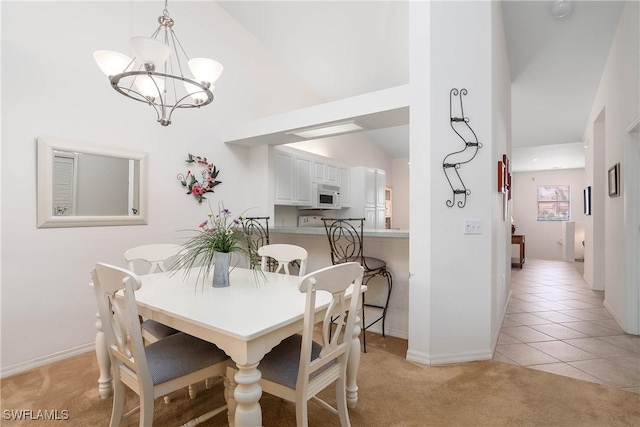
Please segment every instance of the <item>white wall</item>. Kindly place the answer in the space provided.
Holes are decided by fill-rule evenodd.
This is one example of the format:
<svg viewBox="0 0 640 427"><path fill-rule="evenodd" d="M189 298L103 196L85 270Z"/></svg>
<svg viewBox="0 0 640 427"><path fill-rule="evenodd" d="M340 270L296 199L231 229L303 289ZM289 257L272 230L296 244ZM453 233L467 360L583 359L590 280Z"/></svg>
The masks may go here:
<svg viewBox="0 0 640 427"><path fill-rule="evenodd" d="M604 230L604 260L596 259L591 252L585 256L585 271L594 269L591 263L604 262L605 305L616 320L627 333L640 334L640 301L639 246L640 186L638 133L629 133L627 129L640 115L640 74L638 56L640 49L640 19L639 2L630 0L625 4L585 131L585 141L589 144L587 158L592 160L586 164L588 178L606 180L606 170L617 163L621 163L621 197L610 198L607 194L591 195L604 203L600 218L594 214L591 225L594 233ZM604 110L604 163L597 163L597 148L592 143L598 140L597 129ZM608 188L605 181L597 184L602 188ZM596 185L587 181L584 185ZM590 246L587 240L587 252Z"/></svg>
<svg viewBox="0 0 640 427"><path fill-rule="evenodd" d="M575 238L569 243L573 245L576 259L584 259L584 248L581 243L585 238L585 217L583 209L583 191L585 187L584 168L543 171L521 172L513 173L513 217L517 227L516 234L525 234L526 242L526 258L554 260L563 261L563 245L557 242L563 238L561 221L537 221L537 192L539 186L554 185L570 185L571 216L570 220L575 222ZM511 250L514 258L519 248L515 245Z"/></svg>
<svg viewBox="0 0 640 427"><path fill-rule="evenodd" d="M499 13L490 2L432 2L411 5L411 93L411 169L410 268L413 275L410 280L409 349L407 357L411 360L432 364L492 358L492 344L498 322L492 319L492 308L506 304L506 294L498 305L494 299L495 289L494 276L505 274L507 222L500 225L501 231L494 230L498 215L502 215L495 189L496 154L508 149L508 131L493 130L494 126L505 128L509 126L508 107L509 80L502 77L493 80L494 73L499 76L505 74L504 39L497 21ZM459 172L471 193L464 208L446 206L445 202L453 196L443 172L442 163L446 155L460 149L461 141L451 129L449 93L452 88L467 88L468 94L464 100L465 115L471 119L469 123L484 146L473 161L460 167ZM482 222L482 235L467 235L463 234L465 219L476 219Z"/></svg>
<svg viewBox="0 0 640 427"><path fill-rule="evenodd" d="M2 375L17 372L92 348L96 307L89 283L91 266L100 261L124 266L122 255L129 247L156 242L180 242L178 230L195 229L210 208L187 195L175 176L191 168L184 162L188 152L208 157L221 171L219 177L222 182L208 198L214 206L220 199L235 213L268 202L260 190L247 184L253 175L248 158L255 155L246 148L226 146L219 136L225 126L317 103L321 100L277 61L275 57L213 2L175 2L169 6L181 42L191 56L210 56L224 64L225 70L216 85L216 100L203 109L176 112L169 128L160 126L152 109L144 104L131 101L116 93L93 61L92 52L104 48L128 53L128 39L134 35L148 35L154 30L163 5L156 2L2 2L2 172ZM36 229L36 138L41 136L131 148L149 153L149 225L143 226Z"/></svg>

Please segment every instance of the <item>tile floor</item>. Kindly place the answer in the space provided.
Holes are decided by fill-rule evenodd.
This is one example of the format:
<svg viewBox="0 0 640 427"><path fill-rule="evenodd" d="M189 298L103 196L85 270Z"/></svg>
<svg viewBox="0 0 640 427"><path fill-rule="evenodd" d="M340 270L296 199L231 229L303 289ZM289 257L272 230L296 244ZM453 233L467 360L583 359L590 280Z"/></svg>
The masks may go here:
<svg viewBox="0 0 640 427"><path fill-rule="evenodd" d="M497 344L494 360L515 364L556 374L607 385L640 394L640 336L625 334L603 305L604 292L591 290L582 277L583 264L527 259L522 269L512 268L512 296Z"/></svg>

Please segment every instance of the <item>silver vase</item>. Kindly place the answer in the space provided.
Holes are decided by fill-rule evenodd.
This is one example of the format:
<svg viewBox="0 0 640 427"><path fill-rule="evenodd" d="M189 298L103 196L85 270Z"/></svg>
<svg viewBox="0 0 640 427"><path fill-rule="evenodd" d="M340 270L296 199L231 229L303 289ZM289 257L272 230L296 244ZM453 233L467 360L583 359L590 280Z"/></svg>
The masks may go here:
<svg viewBox="0 0 640 427"><path fill-rule="evenodd" d="M214 266L213 281L212 286L215 288L227 287L230 285L229 276L230 259L231 253L223 252L215 252L214 257Z"/></svg>

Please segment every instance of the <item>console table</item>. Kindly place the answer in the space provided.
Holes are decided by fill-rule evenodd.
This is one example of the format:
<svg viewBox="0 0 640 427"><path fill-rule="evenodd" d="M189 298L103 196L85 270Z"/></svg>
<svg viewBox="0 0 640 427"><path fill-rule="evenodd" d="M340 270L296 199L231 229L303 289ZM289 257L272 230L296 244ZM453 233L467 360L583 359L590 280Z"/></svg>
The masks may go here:
<svg viewBox="0 0 640 427"><path fill-rule="evenodd" d="M522 269L522 266L525 261L525 235L512 235L512 237L511 241L512 245L516 244L519 245L519 258L516 263L512 262L512 264L518 264L520 269Z"/></svg>

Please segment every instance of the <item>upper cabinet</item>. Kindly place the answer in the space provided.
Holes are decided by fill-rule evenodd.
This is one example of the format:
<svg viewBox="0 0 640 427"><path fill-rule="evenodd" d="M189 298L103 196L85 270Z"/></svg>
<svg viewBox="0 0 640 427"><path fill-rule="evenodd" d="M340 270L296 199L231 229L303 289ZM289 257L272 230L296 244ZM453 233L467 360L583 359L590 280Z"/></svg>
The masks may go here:
<svg viewBox="0 0 640 427"><path fill-rule="evenodd" d="M306 154L300 150L275 148L275 205L312 206L312 186L314 182L340 187L340 207L350 207L351 197L351 168L329 163L311 154Z"/></svg>
<svg viewBox="0 0 640 427"><path fill-rule="evenodd" d="M313 181L332 185L339 185L338 166L326 163L320 161L314 160L313 163Z"/></svg>
<svg viewBox="0 0 640 427"><path fill-rule="evenodd" d="M338 170L338 184L340 188L340 201L343 208L351 207L351 168L344 167L340 167Z"/></svg>
<svg viewBox="0 0 640 427"><path fill-rule="evenodd" d="M300 157L288 153L276 151L275 156L276 161L275 180L275 205L307 205L311 203L311 160Z"/></svg>

